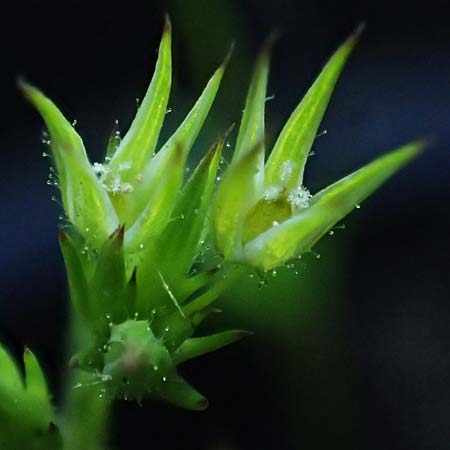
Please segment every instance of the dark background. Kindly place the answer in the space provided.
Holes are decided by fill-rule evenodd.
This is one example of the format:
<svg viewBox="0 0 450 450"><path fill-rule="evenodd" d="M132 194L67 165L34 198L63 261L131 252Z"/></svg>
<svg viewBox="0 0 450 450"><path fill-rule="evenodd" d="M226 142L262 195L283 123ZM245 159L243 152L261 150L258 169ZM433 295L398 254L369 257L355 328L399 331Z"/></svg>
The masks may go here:
<svg viewBox="0 0 450 450"><path fill-rule="evenodd" d="M0 336L17 354L25 343L41 356L57 393L64 361L64 334L67 327L67 299L62 261L57 248L56 225L60 207L49 199L56 194L46 183L48 163L40 154L47 149L39 142L43 124L18 93L14 82L20 73L45 90L77 125L94 160L98 160L116 117L126 126L136 108L135 99L143 95L154 65L164 10L171 14L174 30L174 87L165 135L173 130L234 39L237 47L215 107L196 149L198 156L214 136L240 117L252 61L264 37L275 28L282 32L274 53L269 91L277 97L267 105L270 143L330 53L361 20L367 21L367 30L344 72L322 126L329 134L317 140L308 168L307 185L314 191L391 148L418 137L432 136L435 142L421 158L411 164L343 222L347 227L318 246L321 258L308 257L298 276L283 272L261 291L254 284L228 293L223 323L257 330L256 337L186 366L185 371L196 386L212 400L208 412L193 414L162 405L119 404L115 415L114 440L120 449L141 448L197 450L298 449L448 449L450 445L450 311L449 296L450 52L450 16L443 1L391 1L193 0L118 2L96 0L28 1L4 3L0 10L0 178L1 185L0 272Z"/></svg>

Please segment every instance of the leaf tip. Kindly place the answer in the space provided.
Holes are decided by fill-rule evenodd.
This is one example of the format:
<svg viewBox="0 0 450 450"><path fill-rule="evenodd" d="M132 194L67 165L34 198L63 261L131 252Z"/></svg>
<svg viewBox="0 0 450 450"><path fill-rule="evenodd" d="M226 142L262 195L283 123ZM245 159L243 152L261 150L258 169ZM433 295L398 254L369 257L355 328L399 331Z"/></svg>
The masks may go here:
<svg viewBox="0 0 450 450"><path fill-rule="evenodd" d="M350 39L353 43L357 43L361 37L366 28L366 23L365 21L361 21L356 27L352 33L350 37Z"/></svg>
<svg viewBox="0 0 450 450"><path fill-rule="evenodd" d="M209 403L208 399L204 398L202 398L197 402L197 406L198 410L205 410L209 407Z"/></svg>
<svg viewBox="0 0 450 450"><path fill-rule="evenodd" d="M280 34L279 30L275 29L268 35L263 44L260 52L261 56L265 57L269 57L271 53L273 48L280 36Z"/></svg>
<svg viewBox="0 0 450 450"><path fill-rule="evenodd" d="M220 67L223 71L226 69L233 54L235 46L235 41L232 41L227 52L223 61Z"/></svg>
<svg viewBox="0 0 450 450"><path fill-rule="evenodd" d="M164 14L164 28L163 32L166 33L171 33L172 29L172 26L169 14L166 11Z"/></svg>

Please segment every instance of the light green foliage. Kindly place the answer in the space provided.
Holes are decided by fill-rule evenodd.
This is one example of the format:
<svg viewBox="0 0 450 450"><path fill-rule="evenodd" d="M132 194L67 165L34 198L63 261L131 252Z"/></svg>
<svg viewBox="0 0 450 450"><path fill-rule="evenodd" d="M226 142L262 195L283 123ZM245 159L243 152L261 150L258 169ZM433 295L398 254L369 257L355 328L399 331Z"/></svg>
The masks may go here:
<svg viewBox="0 0 450 450"><path fill-rule="evenodd" d="M204 337L194 336L195 330L214 310L211 305L249 266L261 271L273 269L306 252L332 227L423 148L424 142L412 143L382 157L312 196L303 185L304 166L336 82L359 36L360 30L351 35L333 55L282 130L267 161L265 157L265 108L272 38L267 41L256 62L237 139L234 155L216 190L216 181L226 135L219 137L186 181L186 161L209 113L220 85L228 58L214 73L197 101L173 135L155 152L167 107L171 84L171 25L166 21L153 78L132 124L122 140L113 131L103 163L90 163L81 138L55 105L39 89L20 81L22 91L43 117L50 135L52 153L58 174L58 183L68 222L60 229L59 240L66 267L71 298L78 322L87 334L86 344L80 344L70 363L82 373L78 394L71 403L73 411L89 405L91 397L138 399L150 397L193 410L206 409L208 401L177 374L179 364L237 341L249 333L239 330L226 331ZM25 354L26 385L8 355L0 348L1 368L0 395L7 399L21 398L22 403L43 409L37 425L25 415L19 419L31 427L49 425L52 415L44 380L32 353ZM76 442L81 432L65 423L70 442ZM18 413L13 407L0 409L6 416Z"/></svg>
<svg viewBox="0 0 450 450"><path fill-rule="evenodd" d="M266 163L262 164L264 114L268 63L267 50L263 51L256 66L239 133L237 153L218 188L213 207L214 236L217 248L226 259L235 263L253 266L262 271L271 270L308 251L332 227L401 167L417 155L426 146L423 141L410 144L379 159L314 195L302 185L304 168L312 145L335 85L345 63L359 37L362 28L360 26L335 52L303 99L294 111L280 134Z"/></svg>
<svg viewBox="0 0 450 450"><path fill-rule="evenodd" d="M20 371L15 362L0 344L0 449L27 450L44 450L48 448L55 449L61 448L61 437L55 423L55 418L43 372L35 356L29 349L25 348L24 353L24 377Z"/></svg>

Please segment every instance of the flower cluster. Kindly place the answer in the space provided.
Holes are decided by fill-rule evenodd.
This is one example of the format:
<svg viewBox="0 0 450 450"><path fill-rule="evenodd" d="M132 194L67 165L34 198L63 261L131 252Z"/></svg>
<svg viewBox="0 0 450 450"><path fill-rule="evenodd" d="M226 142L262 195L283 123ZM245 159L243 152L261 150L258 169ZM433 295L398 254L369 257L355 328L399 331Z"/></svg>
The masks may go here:
<svg viewBox="0 0 450 450"><path fill-rule="evenodd" d="M313 195L303 184L304 167L337 79L359 36L359 29L338 48L287 122L266 162L264 138L264 116L271 44L269 39L257 59L238 134L233 158L216 189L216 179L225 135L215 142L185 183L184 179L188 155L207 116L219 87L228 59L217 69L189 113L169 140L156 151L159 136L167 108L171 84L171 27L167 19L152 80L128 132L121 139L116 129L112 133L103 162L91 164L80 136L55 105L38 89L22 81L20 86L24 94L40 113L48 129L67 224L60 229L59 239L66 266L71 298L80 322L89 333L89 344L72 358L71 365L92 373L104 390L115 396L130 398L153 397L190 409L205 409L208 401L176 373L178 364L236 341L248 333L241 330L231 330L204 337L193 336L197 326L214 310L211 305L225 288L239 275L241 267L253 267L260 271L270 270L307 251L332 227L390 176L419 152L423 143L413 143L388 154ZM207 246L215 247L217 255L214 263L199 264L198 259Z"/></svg>

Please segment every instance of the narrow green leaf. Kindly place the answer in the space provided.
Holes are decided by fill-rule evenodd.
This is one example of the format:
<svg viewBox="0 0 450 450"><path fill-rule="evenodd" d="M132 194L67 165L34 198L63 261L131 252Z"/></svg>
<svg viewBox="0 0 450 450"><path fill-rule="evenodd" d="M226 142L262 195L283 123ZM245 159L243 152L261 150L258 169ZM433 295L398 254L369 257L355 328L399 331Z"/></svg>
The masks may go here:
<svg viewBox="0 0 450 450"><path fill-rule="evenodd" d="M254 148L259 143L264 142L265 126L265 110L266 96L270 59L270 54L274 39L272 35L264 45L256 62L246 101L242 119L237 139L235 151L233 157L232 163L240 159ZM257 171L255 175L255 182L258 187L262 187L264 180L264 159L265 147L263 143L259 148Z"/></svg>
<svg viewBox="0 0 450 450"><path fill-rule="evenodd" d="M207 216L215 183L217 171L224 143L223 138L216 142L199 164L180 193L172 213L172 217L181 219L169 222L158 240L157 246L164 249L164 254L159 256L159 264L163 269L165 274L170 277L187 275L201 246L200 242L204 237L206 229ZM174 265L173 255L178 255Z"/></svg>
<svg viewBox="0 0 450 450"><path fill-rule="evenodd" d="M50 410L51 409L49 401L49 394L46 381L44 374L36 357L28 348L25 348L24 353L25 379L26 393L40 400L44 405L47 404Z"/></svg>
<svg viewBox="0 0 450 450"><path fill-rule="evenodd" d="M166 112L170 92L172 68L171 63L171 26L170 21L167 16L154 74L149 87L129 130L123 138L109 165L110 169L114 171L123 163L132 162L130 169L123 173L123 180L129 182L142 171L154 152Z"/></svg>
<svg viewBox="0 0 450 450"><path fill-rule="evenodd" d="M258 143L254 148L241 159L234 164L230 165L218 187L212 210L214 234L217 248L224 257L230 261L239 261L243 255L242 252L242 246L243 224L247 213L255 198L255 188L253 178L257 170L261 143Z"/></svg>
<svg viewBox="0 0 450 450"><path fill-rule="evenodd" d="M80 256L79 248L74 241L73 237L68 234L63 229L59 229L59 243L66 268L71 300L77 312L85 319L89 319L91 311L91 301L85 271Z"/></svg>
<svg viewBox="0 0 450 450"><path fill-rule="evenodd" d="M422 140L404 146L381 157L316 194L312 197L311 205L278 226L273 227L246 245L245 250L246 259L252 265L267 271L281 265L289 259L309 250L326 232L380 186L380 185L423 150L426 144Z"/></svg>
<svg viewBox="0 0 450 450"><path fill-rule="evenodd" d="M233 266L230 271L223 273L213 285L204 293L199 296L182 308L186 316L190 316L201 311L203 311L207 308L232 284L236 282L243 273L245 269L243 266Z"/></svg>
<svg viewBox="0 0 450 450"><path fill-rule="evenodd" d="M204 123L217 93L225 68L225 62L214 74L210 80L199 98L185 119L175 132L162 147L155 157L151 159L142 172L141 182L136 184L134 192L132 194L136 199L133 209L128 211L127 215L130 219L130 225L133 224L142 210L142 204L146 204L149 198L152 198L155 192L163 181L174 152L181 150L180 159L180 163L184 166L188 155Z"/></svg>
<svg viewBox="0 0 450 450"><path fill-rule="evenodd" d="M125 234L125 245L128 253L133 253L138 252L142 249L147 249L148 243L157 235L161 232L169 219L174 206L175 200L183 180L184 170L183 152L182 147L178 146L170 153L166 166L162 168L164 172L157 175L161 178L158 188L153 194L149 201L146 202L146 206L132 226Z"/></svg>
<svg viewBox="0 0 450 450"><path fill-rule="evenodd" d="M19 85L26 98L33 104L43 118L49 131L51 139L51 145L58 172L60 189L64 208L70 220L87 239L96 243L111 233L117 226L117 216L106 192L97 180L87 157L81 138L55 105L39 90L21 80Z"/></svg>
<svg viewBox="0 0 450 450"><path fill-rule="evenodd" d="M347 59L358 40L363 27L359 27L341 46L333 55L303 99L291 115L275 144L266 165L266 187L277 186L289 189L302 185L304 168L312 145L318 131L319 126L328 104L335 85Z"/></svg>
<svg viewBox="0 0 450 450"><path fill-rule="evenodd" d="M223 347L231 344L251 334L250 332L243 330L231 330L204 337L191 338L186 340L176 351L173 356L173 362L177 365L185 361L217 350Z"/></svg>
<svg viewBox="0 0 450 450"><path fill-rule="evenodd" d="M23 387L21 377L17 366L15 362L11 357L3 345L0 344L0 384L4 386L9 389L16 389L21 390Z"/></svg>
<svg viewBox="0 0 450 450"><path fill-rule="evenodd" d="M122 225L104 242L95 265L95 272L90 283L94 290L92 294L94 298L93 306L97 312L101 317L106 319L106 315L110 316L110 320L114 322L125 318L127 312L124 304L122 295L125 287L125 263L124 258L123 245L125 226ZM103 286L109 286L105 290Z"/></svg>
<svg viewBox="0 0 450 450"><path fill-rule="evenodd" d="M174 374L166 379L166 382L162 383L158 391L157 395L163 400L174 405L190 410L197 411L205 410L208 406L208 400L191 386L184 379L179 376Z"/></svg>

